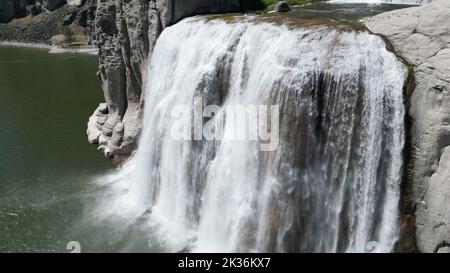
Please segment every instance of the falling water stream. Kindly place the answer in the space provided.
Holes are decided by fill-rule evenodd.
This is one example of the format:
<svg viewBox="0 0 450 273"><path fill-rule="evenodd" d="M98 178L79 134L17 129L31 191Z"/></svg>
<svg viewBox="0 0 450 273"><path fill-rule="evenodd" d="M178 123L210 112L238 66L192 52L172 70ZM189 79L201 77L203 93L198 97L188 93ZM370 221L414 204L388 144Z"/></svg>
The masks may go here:
<svg viewBox="0 0 450 273"><path fill-rule="evenodd" d="M98 219L120 219L123 226L139 225L139 229L157 238L166 251L219 252L391 252L398 236L397 217L403 164L404 120L403 88L407 72L403 64L388 50L381 38L364 31L342 27L322 25L294 26L277 22L262 22L248 15L230 18L197 17L186 19L164 31L158 40L151 59L142 132L139 148L131 159L118 171L103 179L110 189L109 196L100 202L94 212ZM203 105L218 105L218 113L202 120L213 125L212 130L227 135L236 133L236 128L225 109L233 105L275 105L279 107L279 146L271 151L261 151L261 141L256 140L178 140L173 137L173 128L180 120L173 115L174 106L185 105L192 111L200 98ZM248 124L257 124L256 118L249 115Z"/></svg>

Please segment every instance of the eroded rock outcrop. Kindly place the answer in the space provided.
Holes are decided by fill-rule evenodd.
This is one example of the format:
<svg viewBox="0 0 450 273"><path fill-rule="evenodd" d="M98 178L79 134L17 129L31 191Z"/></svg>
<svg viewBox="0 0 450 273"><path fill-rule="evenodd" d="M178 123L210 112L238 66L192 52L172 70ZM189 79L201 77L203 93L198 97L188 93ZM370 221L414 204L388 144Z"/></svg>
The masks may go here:
<svg viewBox="0 0 450 273"><path fill-rule="evenodd" d="M15 18L19 18L23 17L27 15L35 15L40 13L44 11L54 11L62 6L68 2L65 0L0 0L0 23L6 23L10 21Z"/></svg>
<svg viewBox="0 0 450 273"><path fill-rule="evenodd" d="M384 13L371 18L365 21L370 30L387 38L391 43L397 53L413 66L416 86L409 100L409 114L410 122L407 173L408 184L405 195L406 201L405 213L415 216L415 238L418 249L423 252L446 251L450 242L450 94L450 1L444 0L438 0L429 5L411 8Z"/></svg>
<svg viewBox="0 0 450 273"><path fill-rule="evenodd" d="M90 126L87 132L91 143L98 144L100 149L104 150L105 154L110 157L121 157L130 155L136 148L137 137L141 129L143 94L147 73L147 60L159 35L165 27L175 23L185 17L200 14L223 13L242 11L262 7L259 0L149 0L133 0L127 1L99 0L96 19L96 37L99 49L99 70L98 74L101 81L108 110L107 118L105 122L103 117L97 119L97 110L91 118L91 122L102 133L100 134Z"/></svg>
<svg viewBox="0 0 450 273"><path fill-rule="evenodd" d="M70 1L62 0L0 0L0 32L0 41L51 44L63 45L78 44L94 44L94 21L96 9L96 0L74 0ZM20 18L28 16L26 20L11 20L15 18Z"/></svg>

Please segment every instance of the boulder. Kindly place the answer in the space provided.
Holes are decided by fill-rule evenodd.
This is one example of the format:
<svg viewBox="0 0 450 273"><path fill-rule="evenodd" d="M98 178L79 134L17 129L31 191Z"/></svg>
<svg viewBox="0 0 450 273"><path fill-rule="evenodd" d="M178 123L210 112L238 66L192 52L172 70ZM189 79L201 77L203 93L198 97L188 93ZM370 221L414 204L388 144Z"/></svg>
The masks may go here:
<svg viewBox="0 0 450 273"><path fill-rule="evenodd" d="M101 129L106 120L108 111L107 112L107 107L106 103L101 103L96 110L92 116L90 117L87 128L87 133L89 142L93 144L97 144L99 143L99 139L101 135Z"/></svg>
<svg viewBox="0 0 450 273"><path fill-rule="evenodd" d="M280 1L275 4L274 11L279 12L286 12L291 10L291 8L288 2L284 1Z"/></svg>

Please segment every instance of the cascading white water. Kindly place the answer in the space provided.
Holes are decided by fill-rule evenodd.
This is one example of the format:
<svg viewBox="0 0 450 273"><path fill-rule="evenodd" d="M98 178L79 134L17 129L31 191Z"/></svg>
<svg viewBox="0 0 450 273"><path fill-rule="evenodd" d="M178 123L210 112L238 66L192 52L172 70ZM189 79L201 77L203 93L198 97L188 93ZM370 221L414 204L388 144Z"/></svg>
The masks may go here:
<svg viewBox="0 0 450 273"><path fill-rule="evenodd" d="M395 4L416 5L422 5L431 3L434 0L330 0L327 2L334 3L343 3L354 4L358 3L379 4L384 4L382 3L389 4Z"/></svg>
<svg viewBox="0 0 450 273"><path fill-rule="evenodd" d="M387 51L381 38L362 31L345 31L325 26L287 28L287 26L243 20L235 22L195 16L164 30L156 45L151 59L142 134L139 148L131 160L117 172L108 177L113 193L97 211L101 217L115 215L149 230L159 238L168 251L230 252L235 251L347 252L392 251L397 237L398 202L402 172L402 153L404 137L404 110L402 93L407 71L392 52ZM280 145L276 151L260 152L256 141L178 141L172 137L171 130L178 120L170 114L174 106L187 105L192 108L197 97L202 97L204 104L217 104L222 108L213 119L225 116L224 107L235 104L254 105L276 105L280 107L279 131ZM226 117L222 134L234 134L235 127Z"/></svg>

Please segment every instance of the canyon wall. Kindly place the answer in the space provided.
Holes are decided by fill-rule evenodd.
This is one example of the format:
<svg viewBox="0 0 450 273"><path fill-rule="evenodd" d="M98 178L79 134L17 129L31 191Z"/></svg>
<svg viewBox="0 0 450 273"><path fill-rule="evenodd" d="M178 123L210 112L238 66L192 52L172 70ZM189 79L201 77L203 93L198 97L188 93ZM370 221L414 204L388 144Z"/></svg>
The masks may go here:
<svg viewBox="0 0 450 273"><path fill-rule="evenodd" d="M447 20L450 16L450 1L438 0L429 5L388 12L365 20L365 24L373 33L381 35L390 41L395 52L411 65L414 76L414 88L407 101L409 114L407 119L409 126L406 151L407 171L403 192L402 222L404 229L411 231L409 246L402 248L406 251L440 252L449 250L450 238L450 168L449 164L450 154L450 25ZM128 157L135 150L137 139L141 129L143 98L143 87L146 81L148 56L152 50L156 40L164 28L187 16L206 13L222 13L243 10L245 1L199 1L156 0L148 1L137 0L125 1L99 0L96 21L96 36L100 50L99 55L99 75L105 94L106 103L100 105L89 120L88 129L89 142L96 144L109 156L119 161Z"/></svg>
<svg viewBox="0 0 450 273"><path fill-rule="evenodd" d="M10 21L15 18L19 18L23 17L27 15L35 15L40 13L43 11L54 11L62 6L68 2L65 0L0 0L0 23L6 23Z"/></svg>
<svg viewBox="0 0 450 273"><path fill-rule="evenodd" d="M104 151L106 155L117 159L126 158L135 150L138 136L141 130L141 126L143 99L143 87L146 81L147 59L157 39L164 28L173 24L185 17L200 14L225 13L236 12L263 7L258 0L212 0L208 1L200 0L133 0L127 1L99 0L97 4L96 29L96 37L99 49L99 70L98 75L101 81L104 92L106 103L99 106L90 119L87 130L89 141L94 144L98 144L100 149Z"/></svg>
<svg viewBox="0 0 450 273"><path fill-rule="evenodd" d="M404 214L410 215L412 224L415 230L415 238L418 249L424 252L448 251L450 243L450 99L450 0L438 0L429 5L387 12L368 19L365 23L372 32L382 35L390 41L396 52L408 62L413 67L415 79L415 88L409 99L409 132L407 154L407 182L404 195Z"/></svg>
<svg viewBox="0 0 450 273"><path fill-rule="evenodd" d="M66 45L94 44L94 21L96 9L96 0L0 0L0 41L31 43Z"/></svg>

